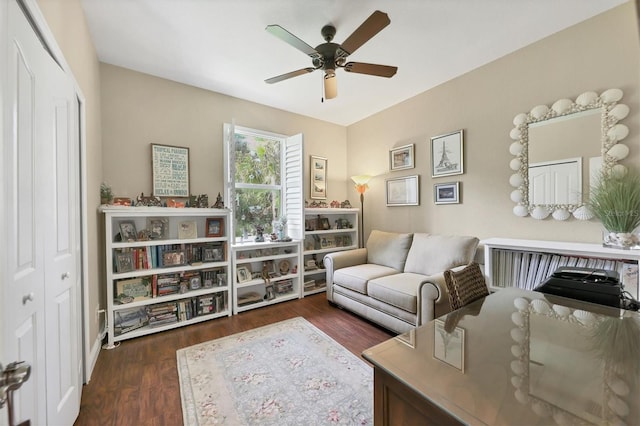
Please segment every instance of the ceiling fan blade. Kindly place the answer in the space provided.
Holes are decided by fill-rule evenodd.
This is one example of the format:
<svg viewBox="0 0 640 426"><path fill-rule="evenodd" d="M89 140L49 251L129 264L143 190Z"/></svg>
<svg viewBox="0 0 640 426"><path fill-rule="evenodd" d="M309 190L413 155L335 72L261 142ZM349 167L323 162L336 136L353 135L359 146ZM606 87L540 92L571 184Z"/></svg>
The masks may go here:
<svg viewBox="0 0 640 426"><path fill-rule="evenodd" d="M324 80L324 89L325 99L334 99L337 95L337 79L334 73L333 75L325 75Z"/></svg>
<svg viewBox="0 0 640 426"><path fill-rule="evenodd" d="M312 47L282 27L278 25L269 25L266 27L266 31L277 37L295 48L301 51L307 55L314 59L321 58L321 55Z"/></svg>
<svg viewBox="0 0 640 426"><path fill-rule="evenodd" d="M390 23L390 20L387 14L377 10L364 21L341 45L340 50L342 50L340 57L345 57L353 53L361 46L373 37Z"/></svg>
<svg viewBox="0 0 640 426"><path fill-rule="evenodd" d="M397 67L384 65L374 64L355 62L349 62L344 65L345 71L350 72L365 74L376 76L385 77L389 78L396 74L397 70Z"/></svg>
<svg viewBox="0 0 640 426"><path fill-rule="evenodd" d="M312 72L316 69L312 67L307 67L309 68L305 68L298 70L290 72L274 77L265 80L266 83L271 84L275 83L294 77L308 73Z"/></svg>

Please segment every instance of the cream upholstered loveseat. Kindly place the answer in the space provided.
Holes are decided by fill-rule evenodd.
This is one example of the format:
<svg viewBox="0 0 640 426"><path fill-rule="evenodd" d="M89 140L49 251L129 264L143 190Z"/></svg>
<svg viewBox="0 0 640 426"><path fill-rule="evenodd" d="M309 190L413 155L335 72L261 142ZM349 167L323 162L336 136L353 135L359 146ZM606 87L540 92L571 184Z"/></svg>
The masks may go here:
<svg viewBox="0 0 640 426"><path fill-rule="evenodd" d="M479 241L477 237L433 235L422 233L395 233L373 230L363 248L327 254L324 259L326 274L328 300L392 331L402 333L431 320L450 311L448 296L443 273L449 269L458 270L474 260Z"/></svg>

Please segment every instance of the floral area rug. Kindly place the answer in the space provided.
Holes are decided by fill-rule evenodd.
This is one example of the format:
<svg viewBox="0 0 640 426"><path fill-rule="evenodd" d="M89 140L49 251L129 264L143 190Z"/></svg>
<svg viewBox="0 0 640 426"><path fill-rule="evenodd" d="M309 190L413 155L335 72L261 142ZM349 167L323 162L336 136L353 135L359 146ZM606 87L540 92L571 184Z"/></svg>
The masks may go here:
<svg viewBox="0 0 640 426"><path fill-rule="evenodd" d="M178 350L177 359L181 393L184 425L330 425L334 424L357 425L373 424L373 374L370 366L304 319L299 317Z"/></svg>

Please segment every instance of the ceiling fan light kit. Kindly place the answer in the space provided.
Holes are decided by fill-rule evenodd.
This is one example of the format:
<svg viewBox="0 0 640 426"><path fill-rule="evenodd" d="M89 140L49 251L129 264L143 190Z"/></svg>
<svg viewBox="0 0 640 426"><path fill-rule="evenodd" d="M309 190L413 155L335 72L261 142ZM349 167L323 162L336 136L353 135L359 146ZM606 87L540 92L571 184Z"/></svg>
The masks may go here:
<svg viewBox="0 0 640 426"><path fill-rule="evenodd" d="M320 69L324 71L324 94L326 99L334 99L337 95L337 84L336 69L342 67L345 71L382 77L391 78L397 71L397 67L393 66L355 62L346 62L346 58L353 53L361 46L368 41L389 24L390 20L387 14L380 11L374 11L341 45L332 42L337 30L333 25L326 25L320 30L325 42L313 48L309 45L279 25L268 25L265 30L309 56L312 60L313 67L307 67L264 80L269 84L275 83Z"/></svg>

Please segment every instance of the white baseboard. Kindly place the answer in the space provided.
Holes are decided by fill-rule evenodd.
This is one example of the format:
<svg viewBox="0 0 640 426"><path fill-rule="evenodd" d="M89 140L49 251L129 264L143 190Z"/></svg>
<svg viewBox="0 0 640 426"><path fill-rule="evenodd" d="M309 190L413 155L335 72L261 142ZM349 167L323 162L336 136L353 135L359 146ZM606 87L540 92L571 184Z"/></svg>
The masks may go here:
<svg viewBox="0 0 640 426"><path fill-rule="evenodd" d="M85 380L85 384L89 383L93 370L97 362L102 346L102 340L105 333L100 333L96 338L92 346L90 351L89 358L86 363L87 368Z"/></svg>

